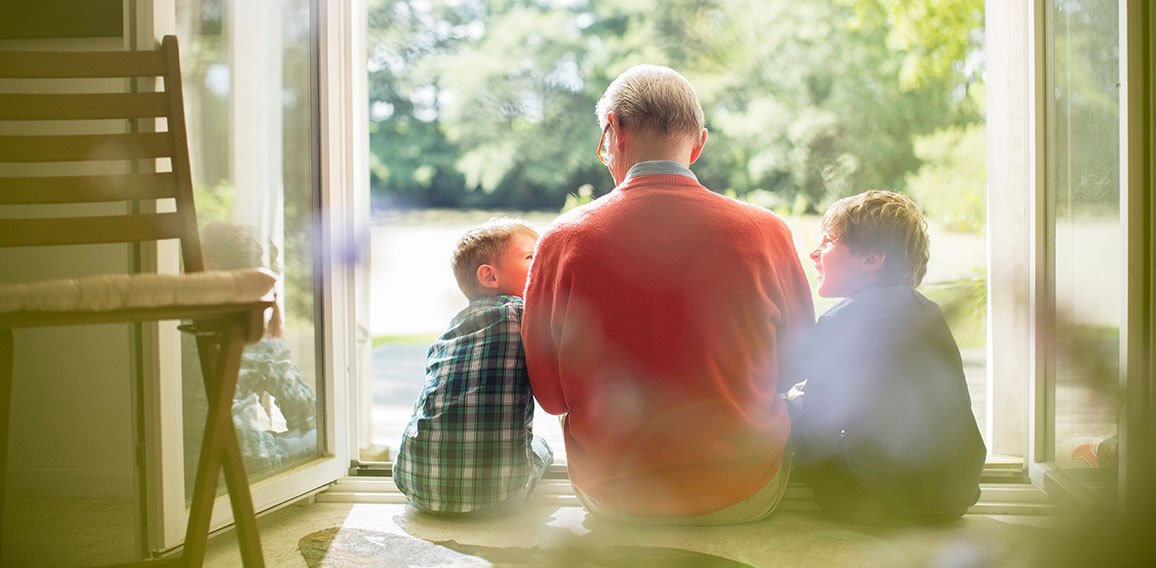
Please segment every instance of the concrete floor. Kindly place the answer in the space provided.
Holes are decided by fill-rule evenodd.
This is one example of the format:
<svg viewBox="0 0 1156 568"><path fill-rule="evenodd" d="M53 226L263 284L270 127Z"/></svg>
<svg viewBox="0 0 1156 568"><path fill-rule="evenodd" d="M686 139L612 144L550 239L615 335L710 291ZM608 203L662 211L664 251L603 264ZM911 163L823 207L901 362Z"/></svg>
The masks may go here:
<svg viewBox="0 0 1156 568"><path fill-rule="evenodd" d="M291 506L260 518L265 560L270 567L419 566L801 566L813 567L872 566L1039 566L1037 553L1047 537L1048 517L970 514L955 522L931 527L883 529L859 527L828 521L812 510L781 510L765 521L740 526L700 528L640 527L619 525L591 518L579 507L533 505L514 515L490 520L449 520L423 515L401 504L314 503ZM226 532L212 539L205 566L220 568L241 567L234 536ZM302 551L312 556L308 564Z"/></svg>
<svg viewBox="0 0 1156 568"><path fill-rule="evenodd" d="M950 567L1055 565L1040 559L1041 552L1054 547L1056 516L972 514L945 525L910 528L867 528L825 520L810 501L786 501L770 519L746 525L702 528L643 527L620 525L589 517L569 496L544 494L511 516L485 520L453 520L423 515L400 503L310 502L290 505L259 517L264 556L268 568L372 566L421 567L451 566L586 567L685 566L799 566L815 567L872 566L937 566ZM135 558L132 502L113 500L20 498L7 501L0 566L69 568L130 561ZM230 530L211 537L205 566L212 568L241 567L234 534Z"/></svg>

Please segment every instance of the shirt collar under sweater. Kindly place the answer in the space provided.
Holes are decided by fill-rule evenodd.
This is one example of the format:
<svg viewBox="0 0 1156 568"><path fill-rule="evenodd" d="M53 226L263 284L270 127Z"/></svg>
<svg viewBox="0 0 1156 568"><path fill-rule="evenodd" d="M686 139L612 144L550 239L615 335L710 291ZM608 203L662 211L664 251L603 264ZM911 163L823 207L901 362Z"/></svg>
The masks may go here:
<svg viewBox="0 0 1156 568"><path fill-rule="evenodd" d="M654 174L677 175L687 177L697 181L696 175L687 167L677 162L662 160L640 162L631 167L628 171L623 182L635 177Z"/></svg>

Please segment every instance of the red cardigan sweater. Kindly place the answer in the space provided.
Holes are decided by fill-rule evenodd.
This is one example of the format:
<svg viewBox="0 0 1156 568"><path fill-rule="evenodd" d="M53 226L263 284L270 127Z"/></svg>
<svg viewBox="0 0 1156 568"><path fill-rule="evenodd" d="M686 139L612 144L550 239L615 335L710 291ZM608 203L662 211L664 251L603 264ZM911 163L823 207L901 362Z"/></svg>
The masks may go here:
<svg viewBox="0 0 1156 568"><path fill-rule="evenodd" d="M713 193L688 176L652 174L627 179L609 194L554 221L539 239L526 289L523 334L529 375L535 397L548 413L565 414L564 431L569 472L575 487L604 506L632 514L687 516L719 510L755 494L778 470L790 428L785 402L775 395L796 343L815 321L810 291L786 224L770 211Z"/></svg>

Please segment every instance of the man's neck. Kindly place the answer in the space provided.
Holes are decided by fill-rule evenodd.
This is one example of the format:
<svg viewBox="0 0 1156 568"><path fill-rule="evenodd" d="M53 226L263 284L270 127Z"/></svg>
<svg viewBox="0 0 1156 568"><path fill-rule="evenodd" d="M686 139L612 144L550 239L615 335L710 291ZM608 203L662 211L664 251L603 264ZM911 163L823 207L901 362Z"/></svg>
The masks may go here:
<svg viewBox="0 0 1156 568"><path fill-rule="evenodd" d="M620 166L612 167L611 172L616 184L622 183L627 176L627 172L636 165L645 162L662 161L673 162L684 167L689 167L692 147L689 143L684 144L666 137L652 136L634 136L620 157Z"/></svg>

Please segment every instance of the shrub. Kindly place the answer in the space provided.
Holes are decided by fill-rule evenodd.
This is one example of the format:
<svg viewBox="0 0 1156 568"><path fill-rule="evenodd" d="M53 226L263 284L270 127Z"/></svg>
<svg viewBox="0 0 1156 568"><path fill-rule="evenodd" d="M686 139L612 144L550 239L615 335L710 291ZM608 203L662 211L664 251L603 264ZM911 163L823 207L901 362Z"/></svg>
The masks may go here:
<svg viewBox="0 0 1156 568"><path fill-rule="evenodd" d="M966 232L981 232L986 225L986 161L985 124L975 123L962 127L949 127L915 139L915 153L924 164L914 173L906 177L908 192L929 218L939 220L947 230Z"/></svg>

